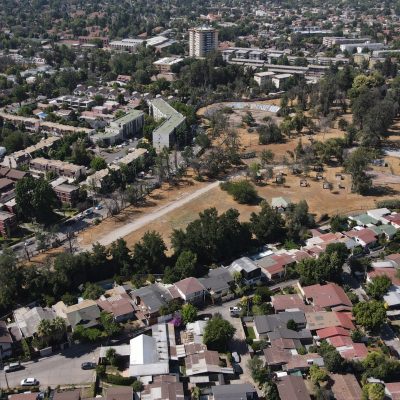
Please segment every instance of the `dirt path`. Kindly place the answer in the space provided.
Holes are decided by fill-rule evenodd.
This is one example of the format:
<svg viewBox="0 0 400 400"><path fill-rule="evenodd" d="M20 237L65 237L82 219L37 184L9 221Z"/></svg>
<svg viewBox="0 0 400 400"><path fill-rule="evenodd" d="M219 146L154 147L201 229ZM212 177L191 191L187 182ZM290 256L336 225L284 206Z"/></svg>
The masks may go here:
<svg viewBox="0 0 400 400"><path fill-rule="evenodd" d="M124 237L141 228L148 225L172 211L173 211L185 205L215 188L219 186L220 182L216 180L216 182L211 183L206 186L199 189L185 197L178 199L171 203L162 206L155 210L151 213L143 216L132 222L117 228L111 232L105 234L98 239L97 242L105 246L109 245L114 241L120 238ZM92 243L79 246L81 251L92 249Z"/></svg>

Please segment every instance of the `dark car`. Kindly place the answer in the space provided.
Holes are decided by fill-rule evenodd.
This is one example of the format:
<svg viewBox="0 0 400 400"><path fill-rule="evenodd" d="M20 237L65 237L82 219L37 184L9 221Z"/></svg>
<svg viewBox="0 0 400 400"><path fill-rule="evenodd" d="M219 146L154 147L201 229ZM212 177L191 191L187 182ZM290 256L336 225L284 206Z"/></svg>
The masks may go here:
<svg viewBox="0 0 400 400"><path fill-rule="evenodd" d="M81 364L81 368L84 370L86 370L95 369L96 367L96 363L92 362L85 362Z"/></svg>
<svg viewBox="0 0 400 400"><path fill-rule="evenodd" d="M241 366L240 365L236 363L232 363L232 365L234 372L236 375L240 375L243 374L243 370Z"/></svg>

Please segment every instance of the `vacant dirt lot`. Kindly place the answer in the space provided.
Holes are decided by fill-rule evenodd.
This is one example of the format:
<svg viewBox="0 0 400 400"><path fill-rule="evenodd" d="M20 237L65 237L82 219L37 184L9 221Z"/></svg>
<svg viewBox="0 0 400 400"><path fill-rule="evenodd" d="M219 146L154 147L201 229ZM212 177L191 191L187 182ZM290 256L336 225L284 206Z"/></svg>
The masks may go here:
<svg viewBox="0 0 400 400"><path fill-rule="evenodd" d="M300 177L293 175L283 168L286 174L285 182L282 186L269 181L268 185L256 187L260 197L270 202L273 197L283 196L289 198L293 203L305 199L317 220L323 215L345 214L358 212L375 207L376 201L395 197L400 188L397 177L393 178L385 174L400 174L400 160L395 157L386 157L389 166L373 168L380 173L379 184L388 186L392 191L392 195L376 197L370 196L364 197L351 192L351 178L343 173L341 181L335 174L343 172L341 168L328 168L323 173L323 178L332 184L332 189L323 189L322 180L316 180L316 172L311 172L307 178L308 187L300 187ZM184 228L192 221L197 218L198 213L209 207L216 207L220 214L230 208L239 209L241 221L249 220L251 212L259 210L259 206L239 205L225 192L218 187L215 187L186 204L167 213L150 223L131 232L124 237L130 247L139 240L148 229L158 231L163 237L167 245L170 246L170 236L174 229ZM129 207L118 216L104 220L100 225L91 228L82 233L78 238L78 243L82 246L86 246L97 241L111 232L146 215L157 212L160 208L191 194L208 184L195 181L189 177L186 181L177 187L171 188L166 185L149 196L147 204L142 207ZM242 151L254 151L258 154L264 149L270 149L275 155L275 160L277 164L289 151L293 151L298 142L299 137L290 138L284 143L261 146L258 142L258 134L249 132L241 126L241 117L246 112L241 110L229 115L232 125L238 129ZM329 128L312 136L313 140L325 141L330 138L343 137L344 132L336 128L337 122L334 128ZM399 127L395 125L390 140L400 148ZM272 113L251 111L255 118L261 121L263 117ZM309 135L301 135L302 144L307 144L310 140ZM271 104L279 104L279 100L265 102ZM351 115L344 115L345 120L351 120ZM246 160L246 163L257 161L256 159ZM199 115L203 114L206 109L201 109ZM278 168L281 172L283 167ZM384 176L388 178L387 183Z"/></svg>
<svg viewBox="0 0 400 400"><path fill-rule="evenodd" d="M174 201L181 199L201 188L206 186L209 182L196 182L190 175L187 179L183 180L176 186L172 187L165 183L161 188L154 191L148 196L146 203L139 207L130 206L124 209L121 213L114 217L107 218L98 225L87 229L78 235L77 241L80 246L87 246L100 240L104 235L108 234L125 225L136 220L140 217L150 214ZM154 229L150 225L147 230ZM116 235L115 239L119 238Z"/></svg>

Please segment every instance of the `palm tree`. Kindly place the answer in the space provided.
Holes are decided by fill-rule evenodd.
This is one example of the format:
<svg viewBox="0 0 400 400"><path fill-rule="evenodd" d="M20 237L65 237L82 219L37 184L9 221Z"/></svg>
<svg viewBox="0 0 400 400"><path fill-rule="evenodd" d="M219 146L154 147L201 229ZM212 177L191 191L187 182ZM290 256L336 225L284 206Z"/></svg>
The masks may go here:
<svg viewBox="0 0 400 400"><path fill-rule="evenodd" d="M43 338L51 336L53 329L52 325L52 321L47 319L44 319L40 321L40 322L37 329L37 334L38 336Z"/></svg>

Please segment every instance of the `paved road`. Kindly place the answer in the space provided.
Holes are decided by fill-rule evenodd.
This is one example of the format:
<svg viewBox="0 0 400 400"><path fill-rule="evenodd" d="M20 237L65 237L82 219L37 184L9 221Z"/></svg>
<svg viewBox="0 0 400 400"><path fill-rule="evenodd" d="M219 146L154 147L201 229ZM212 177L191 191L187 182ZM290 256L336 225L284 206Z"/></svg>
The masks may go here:
<svg viewBox="0 0 400 400"><path fill-rule="evenodd" d="M124 225L102 236L98 241L101 244L107 246L117 239L125 236L145 226L162 217L166 214L187 204L198 197L206 193L219 185L220 181L216 181L207 185L188 195L180 198L166 205L160 207L152 213L139 218L132 222ZM91 249L92 245L79 246L81 250L87 250Z"/></svg>
<svg viewBox="0 0 400 400"><path fill-rule="evenodd" d="M82 370L80 365L84 362L97 362L99 352L99 348L95 348L81 345L76 345L71 348L65 350L61 353L53 355L49 357L41 359L36 362L32 361L24 364L25 369L7 374L8 383L10 387L15 387L20 385L20 381L27 377L33 377L39 380L41 389L49 386L53 388L59 385L72 385L77 384L90 383L94 375L94 370ZM5 379L5 375L4 371L0 371L0 388L6 388L7 386Z"/></svg>

